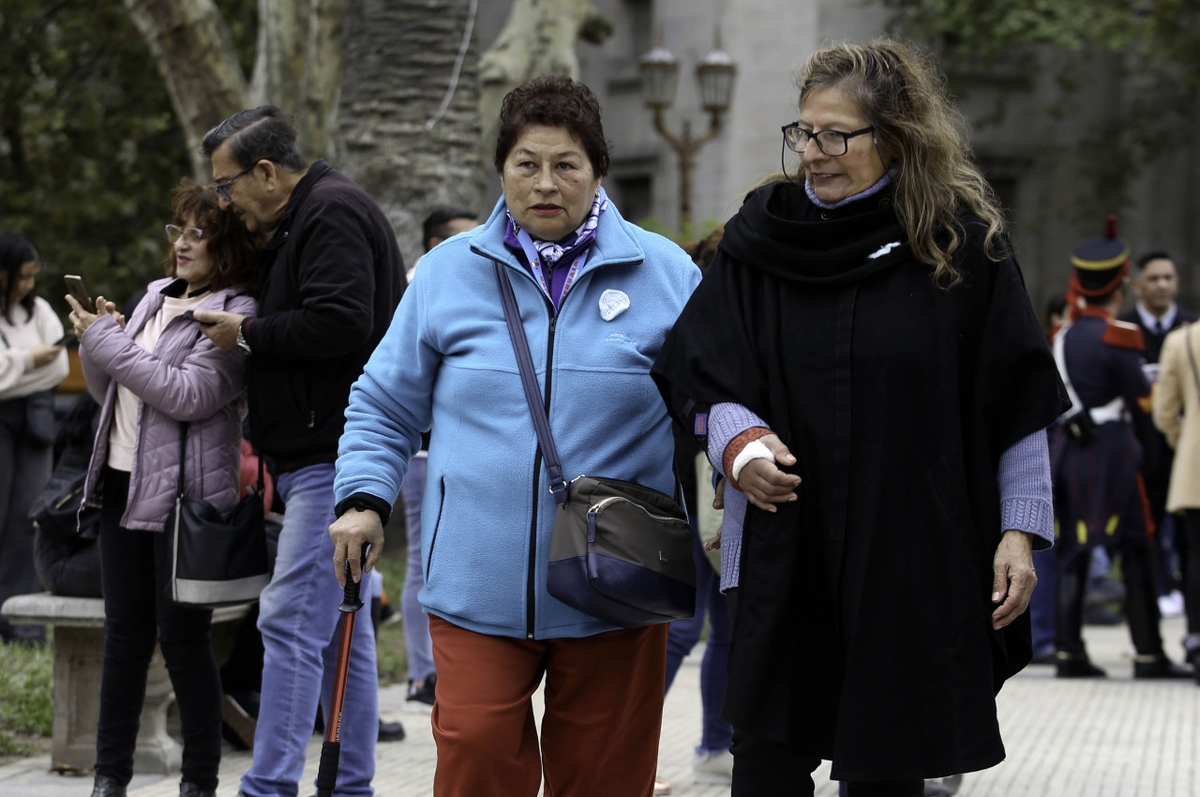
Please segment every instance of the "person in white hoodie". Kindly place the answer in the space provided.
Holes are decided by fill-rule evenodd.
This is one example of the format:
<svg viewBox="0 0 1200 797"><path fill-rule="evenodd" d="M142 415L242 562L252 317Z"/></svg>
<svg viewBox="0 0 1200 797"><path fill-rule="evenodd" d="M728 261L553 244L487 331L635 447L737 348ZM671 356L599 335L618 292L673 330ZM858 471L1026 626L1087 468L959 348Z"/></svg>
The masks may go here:
<svg viewBox="0 0 1200 797"><path fill-rule="evenodd" d="M61 342L65 331L61 321L46 301L32 293L41 263L36 247L22 235L0 234L0 604L10 596L42 590L33 565L34 528L29 515L32 501L50 478L55 425L51 392L68 374L68 361ZM0 634L5 642L19 641L34 642L45 640L42 626L13 626L0 617Z"/></svg>

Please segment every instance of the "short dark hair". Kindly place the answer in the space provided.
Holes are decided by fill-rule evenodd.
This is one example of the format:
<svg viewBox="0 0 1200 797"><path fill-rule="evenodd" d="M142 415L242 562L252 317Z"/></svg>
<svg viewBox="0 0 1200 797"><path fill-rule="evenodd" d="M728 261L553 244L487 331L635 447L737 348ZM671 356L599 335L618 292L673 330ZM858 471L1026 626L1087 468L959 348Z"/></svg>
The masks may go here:
<svg viewBox="0 0 1200 797"><path fill-rule="evenodd" d="M1143 254L1137 259L1136 264L1139 271L1143 271L1145 267L1151 260L1164 259L1169 260L1174 264L1174 259L1166 250L1152 250Z"/></svg>
<svg viewBox="0 0 1200 797"><path fill-rule="evenodd" d="M24 236L13 233L0 235L0 276L3 276L3 289L0 293L0 306L7 321L13 323L9 298L15 282L19 280L21 265L31 261L40 261L40 256L35 246ZM19 302L26 310L30 319L34 311L35 294L31 291Z"/></svg>
<svg viewBox="0 0 1200 797"><path fill-rule="evenodd" d="M1065 316L1067 308L1067 300L1065 292L1058 291L1051 294L1046 302L1043 315L1042 322L1045 329L1050 330L1052 323L1052 316L1058 315L1061 318Z"/></svg>
<svg viewBox="0 0 1200 797"><path fill-rule="evenodd" d="M265 105L241 111L229 117L205 133L201 148L204 155L211 159L213 152L226 142L230 141L230 154L234 162L241 168L247 168L262 160L268 160L291 172L300 172L308 165L298 149L296 129L293 118L274 105Z"/></svg>
<svg viewBox="0 0 1200 797"><path fill-rule="evenodd" d="M175 225L184 226L190 218L195 226L211 234L207 239L207 251L213 263L213 272L207 287L214 291L233 286L243 286L252 293L256 290L259 255L246 228L234 214L222 208L218 194L213 188L201 186L186 178L178 186L172 200L172 218ZM176 276L175 247L169 247L164 260L167 276Z"/></svg>
<svg viewBox="0 0 1200 797"><path fill-rule="evenodd" d="M601 110L597 98L587 86L564 75L550 75L532 79L505 95L500 113L500 125L493 163L498 173L502 173L505 160L523 130L530 125L541 125L564 128L582 145L590 161L596 177L606 176L609 166L609 154L601 123Z"/></svg>
<svg viewBox="0 0 1200 797"><path fill-rule="evenodd" d="M424 220L423 225L422 243L426 252L431 248L430 240L436 237L444 239L450 236L449 223L457 219L468 219L474 221L478 221L478 216L475 211L464 207L445 206L434 209Z"/></svg>

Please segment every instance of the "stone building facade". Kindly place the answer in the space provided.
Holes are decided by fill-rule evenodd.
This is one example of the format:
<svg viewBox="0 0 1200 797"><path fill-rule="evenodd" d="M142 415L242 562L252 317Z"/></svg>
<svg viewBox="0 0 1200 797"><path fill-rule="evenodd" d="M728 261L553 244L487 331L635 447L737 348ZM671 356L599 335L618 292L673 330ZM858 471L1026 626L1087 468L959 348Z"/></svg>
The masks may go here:
<svg viewBox="0 0 1200 797"><path fill-rule="evenodd" d="M1081 239L1102 234L1105 213L1117 213L1121 234L1137 252L1162 248L1173 253L1181 270L1181 304L1200 309L1200 192L1200 144L1167 149L1154 158L1119 146L1105 131L1128 125L1151 125L1160 120L1131 118L1135 98L1153 87L1139 84L1139 72L1125 56L1032 49L996 63L976 64L953 58L941 59L951 89L971 124L974 152L1008 211L1017 250L1035 306L1066 285L1069 251ZM714 46L714 30L738 67L732 107L725 116L721 134L699 151L693 175L692 219L699 224L726 219L735 212L745 191L781 167L781 125L796 119L795 73L811 51L832 40L866 40L886 30L888 13L872 0L591 0L613 24L613 35L601 46L579 43L580 78L596 92L604 109L605 130L612 146L613 164L605 186L628 219L653 221L667 229L678 228L679 186L677 157L654 128L639 95L638 59L660 39L681 63L677 101L667 114L668 127L678 133L687 120L696 136L708 126L694 79L694 67ZM504 20L509 0L480 3L481 52Z"/></svg>

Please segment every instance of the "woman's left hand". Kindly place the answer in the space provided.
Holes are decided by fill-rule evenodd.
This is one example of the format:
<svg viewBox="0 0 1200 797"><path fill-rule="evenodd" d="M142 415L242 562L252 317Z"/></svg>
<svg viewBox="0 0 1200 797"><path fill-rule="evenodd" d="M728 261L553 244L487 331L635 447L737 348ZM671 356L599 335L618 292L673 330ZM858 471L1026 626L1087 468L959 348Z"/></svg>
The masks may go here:
<svg viewBox="0 0 1200 797"><path fill-rule="evenodd" d="M992 615L993 630L998 630L1010 624L1027 609L1034 589L1038 581L1032 559L1032 537L1027 533L1015 530L1009 530L1004 533L996 551L993 564L994 576L992 602L999 605Z"/></svg>

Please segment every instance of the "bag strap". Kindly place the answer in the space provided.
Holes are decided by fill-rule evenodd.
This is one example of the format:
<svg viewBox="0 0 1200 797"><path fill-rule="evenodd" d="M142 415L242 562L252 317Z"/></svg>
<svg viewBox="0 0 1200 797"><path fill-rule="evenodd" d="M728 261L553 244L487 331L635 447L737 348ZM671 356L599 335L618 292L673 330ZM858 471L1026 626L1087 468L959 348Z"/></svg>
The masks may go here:
<svg viewBox="0 0 1200 797"><path fill-rule="evenodd" d="M184 467L186 451L186 436L188 425L187 421L180 421L180 452L177 487L177 497L184 497Z"/></svg>
<svg viewBox="0 0 1200 797"><path fill-rule="evenodd" d="M180 421L180 451L179 468L177 486L177 497L184 497L184 465L186 454L186 435L188 427L188 422L184 421ZM258 480L257 489L259 494L264 494L264 466L261 452L258 456Z"/></svg>
<svg viewBox="0 0 1200 797"><path fill-rule="evenodd" d="M567 502L568 490L549 423L545 405L539 391L527 338L520 320L519 312L510 279L501 261L493 259L494 267L508 330L514 348L527 402L534 424L539 445L550 481L550 489L556 503L561 506Z"/></svg>

